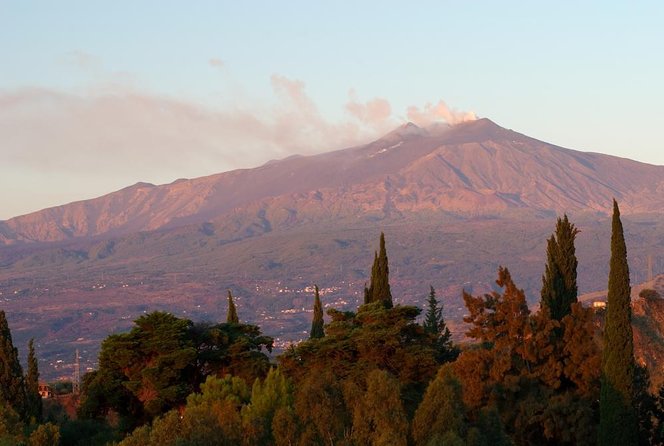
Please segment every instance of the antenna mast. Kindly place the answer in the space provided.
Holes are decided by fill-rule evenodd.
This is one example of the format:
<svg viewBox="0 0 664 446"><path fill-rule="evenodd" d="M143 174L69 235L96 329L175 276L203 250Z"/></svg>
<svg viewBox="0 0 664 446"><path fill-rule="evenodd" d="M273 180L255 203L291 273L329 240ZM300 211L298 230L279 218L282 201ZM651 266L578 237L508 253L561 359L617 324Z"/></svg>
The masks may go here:
<svg viewBox="0 0 664 446"><path fill-rule="evenodd" d="M74 371L72 383L72 390L75 395L79 394L80 390L80 362L79 351L80 350L76 349L76 358Z"/></svg>

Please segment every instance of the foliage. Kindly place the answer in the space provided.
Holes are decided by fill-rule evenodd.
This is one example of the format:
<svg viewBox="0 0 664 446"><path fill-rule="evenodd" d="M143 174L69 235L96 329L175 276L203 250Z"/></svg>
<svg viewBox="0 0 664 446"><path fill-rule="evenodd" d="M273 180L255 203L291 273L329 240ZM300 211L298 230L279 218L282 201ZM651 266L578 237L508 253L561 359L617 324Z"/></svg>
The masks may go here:
<svg viewBox="0 0 664 446"><path fill-rule="evenodd" d="M467 430L466 409L463 402L461 385L454 375L451 366L445 365L439 371L436 378L429 385L423 399L414 416L412 427L412 434L416 445L429 445L437 438L442 438L449 433L455 434L459 438L464 438Z"/></svg>
<svg viewBox="0 0 664 446"><path fill-rule="evenodd" d="M28 346L28 370L25 378L26 394L27 407L26 412L26 418L34 420L37 422L41 421L42 417L42 400L39 391L39 379L38 362L35 353L34 344L34 340L30 339Z"/></svg>
<svg viewBox="0 0 664 446"><path fill-rule="evenodd" d="M594 341L593 309L585 309L578 303L571 305L571 312L560 322L551 318L545 309L532 315L526 306L524 292L515 286L507 269L500 268L497 283L503 290L502 294L495 291L480 297L463 294L470 314L464 320L472 326L466 335L479 341L477 345L464 351L453 365L455 374L462 383L464 401L474 418L483 408L496 406L507 431L517 444L541 444L552 442L559 444L588 444L594 442L595 410L593 404L598 394L599 351Z"/></svg>
<svg viewBox="0 0 664 446"><path fill-rule="evenodd" d="M541 307L547 309L551 318L560 321L565 316L571 312L571 305L577 301L577 267L578 263L575 253L574 240L579 231L568 219L566 214L562 219L558 218L554 234L547 240L547 262L545 266L545 272L542 278Z"/></svg>
<svg viewBox="0 0 664 446"><path fill-rule="evenodd" d="M17 350L13 344L12 337L4 311L0 309L0 401L6 401L19 415L24 416L26 408L26 398L25 387L22 368L19 359Z"/></svg>
<svg viewBox="0 0 664 446"><path fill-rule="evenodd" d="M633 407L634 360L633 337L631 323L631 292L626 248L618 204L614 201L614 207L612 223L611 252L606 318L604 332L604 344L602 360L602 375L600 407L599 445L615 444L632 445L637 443L637 422Z"/></svg>
<svg viewBox="0 0 664 446"><path fill-rule="evenodd" d="M452 336L444 320L443 313L443 303L439 306L434 287L430 285L430 291L427 303L427 310L423 324L424 330L435 338L438 357L440 363L455 360L459 353L458 349L453 343L451 337Z"/></svg>
<svg viewBox="0 0 664 446"><path fill-rule="evenodd" d="M320 338L324 336L324 327L323 310L319 294L319 289L317 285L315 285L315 296L313 317L311 329L310 334L310 338Z"/></svg>
<svg viewBox="0 0 664 446"><path fill-rule="evenodd" d="M31 433L27 442L27 446L53 446L59 444L60 440L60 432L58 426L51 423L46 423L38 426L36 430Z"/></svg>
<svg viewBox="0 0 664 446"><path fill-rule="evenodd" d="M228 290L228 305L227 320L226 322L230 324L238 324L239 322L239 318L238 316L236 307L234 303L232 295L230 290Z"/></svg>
<svg viewBox="0 0 664 446"><path fill-rule="evenodd" d="M279 357L280 369L295 382L304 382L308 375L328 370L339 381L351 380L361 388L365 386L367 373L376 368L387 371L399 381L407 413L413 413L428 383L435 375L438 366L435 340L425 332L421 325L414 322L420 312L418 308L407 306L385 307L381 301L361 306L357 314L349 312L329 311L332 321L326 327L326 334L324 338L307 340L288 350Z"/></svg>
<svg viewBox="0 0 664 446"><path fill-rule="evenodd" d="M375 369L368 374L366 381L366 390L353 409L353 419L352 438L355 445L392 446L407 445L408 431L408 421L400 398L398 381L387 371Z"/></svg>
<svg viewBox="0 0 664 446"><path fill-rule="evenodd" d="M272 368L263 381L257 379L252 388L251 402L242 409L242 415L244 431L251 444L271 444L275 442L272 433L272 423L276 413L281 408L291 408L293 403L291 385L279 369Z"/></svg>
<svg viewBox="0 0 664 446"><path fill-rule="evenodd" d="M371 276L371 280L369 288L365 288L365 303L382 302L387 308L391 308L393 305L389 281L389 270L388 261L385 244L385 236L381 231L380 240L380 244L379 251L375 253Z"/></svg>
<svg viewBox="0 0 664 446"><path fill-rule="evenodd" d="M230 373L251 379L265 375L270 363L261 348L272 349L272 338L262 336L258 327L242 324L193 324L190 320L180 319L167 313L155 312L140 317L135 322L135 326L129 333L109 336L102 344L98 370L86 375L83 382L83 400L78 412L81 417L104 417L111 409L135 423L140 424L183 404L187 396L198 388L199 384L209 375L223 375Z"/></svg>

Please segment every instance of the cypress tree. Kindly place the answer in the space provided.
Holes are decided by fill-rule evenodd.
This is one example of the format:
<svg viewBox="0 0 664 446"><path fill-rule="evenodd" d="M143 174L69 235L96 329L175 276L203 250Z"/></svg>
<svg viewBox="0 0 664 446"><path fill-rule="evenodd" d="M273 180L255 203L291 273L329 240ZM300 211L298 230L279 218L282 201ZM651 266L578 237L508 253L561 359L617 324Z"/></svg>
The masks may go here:
<svg viewBox="0 0 664 446"><path fill-rule="evenodd" d="M366 303L378 302L382 302L386 308L392 308L393 305L389 282L389 268L385 245L385 237L383 232L381 232L380 239L380 246L379 250L375 255L372 270L371 281L370 286L365 294L365 299Z"/></svg>
<svg viewBox="0 0 664 446"><path fill-rule="evenodd" d="M34 344L34 340L30 339L28 346L28 369L25 381L27 401L27 418L33 418L37 422L41 421L42 409L42 401L39 392L39 379L38 362L35 353Z"/></svg>
<svg viewBox="0 0 664 446"><path fill-rule="evenodd" d="M562 218L558 218L554 234L547 240L547 261L542 279L541 302L541 308L547 308L551 318L560 321L567 315L571 313L571 305L577 301L577 267L578 263L575 253L575 238L579 231L568 219L567 214Z"/></svg>
<svg viewBox="0 0 664 446"><path fill-rule="evenodd" d="M315 287L315 294L314 311L311 329L310 335L310 339L318 338L322 338L324 335L324 327L323 310L319 294L319 289L317 285Z"/></svg>
<svg viewBox="0 0 664 446"><path fill-rule="evenodd" d="M610 270L609 275L606 318L604 330L601 383L599 445L637 445L637 422L633 406L634 360L633 339L631 323L630 290L629 273L625 241L618 206L614 199L613 206Z"/></svg>
<svg viewBox="0 0 664 446"><path fill-rule="evenodd" d="M0 401L6 401L18 414L25 414L26 402L26 398L22 368L18 356L18 352L13 343L11 333L6 318L5 312L0 309Z"/></svg>
<svg viewBox="0 0 664 446"><path fill-rule="evenodd" d="M238 324L239 320L236 307L234 303L232 295L230 290L228 290L228 306L227 319L227 323L231 323Z"/></svg>

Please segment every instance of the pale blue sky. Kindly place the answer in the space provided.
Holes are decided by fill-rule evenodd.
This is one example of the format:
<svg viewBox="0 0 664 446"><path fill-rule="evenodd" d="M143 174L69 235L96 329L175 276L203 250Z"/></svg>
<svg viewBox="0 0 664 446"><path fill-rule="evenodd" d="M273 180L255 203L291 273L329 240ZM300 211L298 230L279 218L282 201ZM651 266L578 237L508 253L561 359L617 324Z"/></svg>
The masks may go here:
<svg viewBox="0 0 664 446"><path fill-rule="evenodd" d="M0 187L0 219L75 200L97 196L139 181L161 183L254 165L295 152L313 153L368 139L408 118L407 108L443 100L453 109L473 112L514 130L566 147L627 157L654 164L664 164L661 126L664 122L664 8L661 2L349 2L273 1L260 2L72 1L0 1ZM366 107L376 98L382 99L375 114L352 115L346 107L350 102Z"/></svg>

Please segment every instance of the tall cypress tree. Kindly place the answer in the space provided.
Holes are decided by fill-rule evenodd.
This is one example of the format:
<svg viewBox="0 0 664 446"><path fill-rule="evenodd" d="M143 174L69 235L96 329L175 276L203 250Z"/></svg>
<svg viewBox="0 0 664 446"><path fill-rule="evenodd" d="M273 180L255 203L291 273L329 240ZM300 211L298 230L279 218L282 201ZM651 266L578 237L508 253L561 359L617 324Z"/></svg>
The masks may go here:
<svg viewBox="0 0 664 446"><path fill-rule="evenodd" d="M0 309L0 400L4 400L7 403L19 414L25 415L26 403L26 398L22 368L18 356L18 352L13 343L11 333L6 318L5 312Z"/></svg>
<svg viewBox="0 0 664 446"><path fill-rule="evenodd" d="M227 319L227 323L231 323L238 324L239 320L236 307L234 303L232 295L230 290L228 290L228 306Z"/></svg>
<svg viewBox="0 0 664 446"><path fill-rule="evenodd" d="M380 246L379 250L375 255L372 271L370 287L365 292L365 303L382 302L387 308L391 308L393 305L391 292L389 282L389 268L385 245L385 237L383 232L381 232L380 239Z"/></svg>
<svg viewBox="0 0 664 446"><path fill-rule="evenodd" d="M318 338L322 338L324 335L324 327L323 310L319 294L319 289L317 285L315 287L315 294L314 311L311 329L310 335L310 339Z"/></svg>
<svg viewBox="0 0 664 446"><path fill-rule="evenodd" d="M28 369L25 381L27 402L26 418L33 418L37 422L41 421L42 411L42 400L39 391L39 379L38 362L35 353L34 344L34 340L30 339L28 346Z"/></svg>
<svg viewBox="0 0 664 446"><path fill-rule="evenodd" d="M568 219L567 214L562 218L558 218L554 234L547 240L547 261L542 279L541 302L541 307L548 309L550 318L560 321L566 315L571 313L571 305L577 301L578 290L577 285L577 267L578 263L575 253L575 238L579 231Z"/></svg>
<svg viewBox="0 0 664 446"><path fill-rule="evenodd" d="M634 361L633 339L631 322L630 285L626 248L618 205L614 199L613 206L610 270L609 275L606 318L604 331L601 382L599 446L618 445L637 445L637 422L633 405Z"/></svg>

